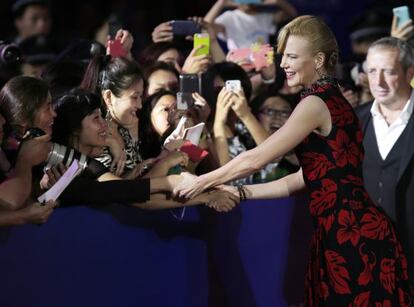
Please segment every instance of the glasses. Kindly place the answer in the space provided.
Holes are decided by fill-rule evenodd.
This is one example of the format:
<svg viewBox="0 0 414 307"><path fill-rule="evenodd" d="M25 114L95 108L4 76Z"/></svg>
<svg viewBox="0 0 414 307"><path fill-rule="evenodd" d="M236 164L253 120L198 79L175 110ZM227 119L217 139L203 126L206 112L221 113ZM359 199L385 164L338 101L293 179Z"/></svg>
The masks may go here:
<svg viewBox="0 0 414 307"><path fill-rule="evenodd" d="M289 117L291 113L290 111L273 109L271 108L265 108L261 110L260 109L260 113L270 117L276 117L287 118Z"/></svg>

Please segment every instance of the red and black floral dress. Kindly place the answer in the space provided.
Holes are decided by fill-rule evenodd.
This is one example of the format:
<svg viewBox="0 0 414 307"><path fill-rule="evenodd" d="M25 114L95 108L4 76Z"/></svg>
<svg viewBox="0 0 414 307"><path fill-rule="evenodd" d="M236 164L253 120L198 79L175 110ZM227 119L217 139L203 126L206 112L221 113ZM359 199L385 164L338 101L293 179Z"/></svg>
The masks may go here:
<svg viewBox="0 0 414 307"><path fill-rule="evenodd" d="M408 279L407 262L394 228L393 224L383 210L373 204L363 186L362 171L363 150L362 135L357 118L350 105L341 94L334 80L324 79L316 83L302 94L302 98L311 95L319 96L326 104L330 112L332 121L332 129L329 135L325 137L312 132L295 150L300 161L305 182L310 191L311 200L309 206L315 229L311 244L311 253L306 280L306 306L374 306L409 306L413 304L410 294Z"/></svg>

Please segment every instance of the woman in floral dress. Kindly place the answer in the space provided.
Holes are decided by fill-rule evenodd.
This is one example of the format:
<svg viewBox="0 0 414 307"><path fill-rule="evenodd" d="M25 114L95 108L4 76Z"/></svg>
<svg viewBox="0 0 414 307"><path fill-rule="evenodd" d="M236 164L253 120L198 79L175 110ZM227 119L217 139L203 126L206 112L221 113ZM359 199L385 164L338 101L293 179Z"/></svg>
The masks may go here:
<svg viewBox="0 0 414 307"><path fill-rule="evenodd" d="M193 197L205 189L251 174L294 148L302 169L284 178L268 183L236 188L225 188L244 197L257 199L286 197L307 188L310 194L309 209L313 220L314 230L306 282L305 306L412 306L412 300L409 287L408 264L392 222L381 209L372 203L363 185L362 174L363 149L361 132L358 120L350 105L342 95L335 80L331 76L338 59L338 45L332 32L322 20L313 16L300 16L281 29L278 40L278 51L283 54L281 65L285 72L289 86L304 86L302 98L285 125L257 147L240 155L219 169L196 178L188 176L174 192L182 196Z"/></svg>

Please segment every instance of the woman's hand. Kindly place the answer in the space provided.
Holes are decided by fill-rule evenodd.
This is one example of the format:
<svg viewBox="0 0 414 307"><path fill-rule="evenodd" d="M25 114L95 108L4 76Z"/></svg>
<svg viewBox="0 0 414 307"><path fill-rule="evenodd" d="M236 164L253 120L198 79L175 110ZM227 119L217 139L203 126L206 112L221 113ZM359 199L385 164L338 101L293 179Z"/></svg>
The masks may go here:
<svg viewBox="0 0 414 307"><path fill-rule="evenodd" d="M199 93L196 92L191 94L195 102L194 101L194 105L198 108L196 108L199 118L202 122L206 122L211 112L211 109L208 103L207 102Z"/></svg>
<svg viewBox="0 0 414 307"><path fill-rule="evenodd" d="M129 172L122 178L131 180L142 176L145 171L153 165L156 159L150 158L152 159L147 159L138 164Z"/></svg>
<svg viewBox="0 0 414 307"><path fill-rule="evenodd" d="M217 101L216 108L215 121L215 125L220 124L225 125L227 121L228 113L231 107L233 102L232 97L234 92L228 91L223 87L218 96Z"/></svg>
<svg viewBox="0 0 414 307"><path fill-rule="evenodd" d="M52 213L53 211L57 206L57 202L55 201L50 200L45 204L43 205L37 202L33 203L22 209L21 210L25 223L42 224L46 222Z"/></svg>
<svg viewBox="0 0 414 307"><path fill-rule="evenodd" d="M159 24L153 31L152 34L152 39L154 43L165 42L170 42L172 41L174 36L172 30L171 22L170 21Z"/></svg>
<svg viewBox="0 0 414 307"><path fill-rule="evenodd" d="M414 33L414 29L413 22L411 19L401 26L397 28L397 21L398 17L394 15L393 18L391 29L391 36L394 37L398 38L402 40L407 41Z"/></svg>
<svg viewBox="0 0 414 307"><path fill-rule="evenodd" d="M50 189L60 178L64 174L67 169L67 167L62 163L60 163L48 169L42 178L40 182L40 187L44 190Z"/></svg>
<svg viewBox="0 0 414 307"><path fill-rule="evenodd" d="M48 155L51 149L52 144L50 141L50 135L45 135L31 139L27 139L22 141L21 146L18 153L16 164L16 169L21 165L34 166L46 161Z"/></svg>
<svg viewBox="0 0 414 307"><path fill-rule="evenodd" d="M162 160L158 163L163 163L169 169L177 165L184 166L182 167L187 167L187 166L189 162L189 158L187 154L177 150L173 151L172 151Z"/></svg>
<svg viewBox="0 0 414 307"><path fill-rule="evenodd" d="M212 208L217 211L220 212L228 212L235 208L236 206L239 202L239 198L231 193L228 192L223 190L218 190L214 189L216 190L209 191L207 197L208 201L205 206Z"/></svg>
<svg viewBox="0 0 414 307"><path fill-rule="evenodd" d="M180 179L179 183L174 186L173 187L173 195L176 196L190 199L195 197L202 193L207 187L203 184L200 178L194 175L185 172L180 174Z"/></svg>
<svg viewBox="0 0 414 307"><path fill-rule="evenodd" d="M186 59L182 68L182 73L189 74L197 74L205 72L207 70L211 63L211 57L208 55L198 55L198 56L195 54L205 46L201 45L196 48L192 49L192 50L189 55Z"/></svg>
<svg viewBox="0 0 414 307"><path fill-rule="evenodd" d="M233 93L231 100L232 102L231 107L238 117L241 118L245 117L247 115L251 114L250 108L248 105L248 103L244 93L242 89L238 90L240 91L232 92L232 95Z"/></svg>

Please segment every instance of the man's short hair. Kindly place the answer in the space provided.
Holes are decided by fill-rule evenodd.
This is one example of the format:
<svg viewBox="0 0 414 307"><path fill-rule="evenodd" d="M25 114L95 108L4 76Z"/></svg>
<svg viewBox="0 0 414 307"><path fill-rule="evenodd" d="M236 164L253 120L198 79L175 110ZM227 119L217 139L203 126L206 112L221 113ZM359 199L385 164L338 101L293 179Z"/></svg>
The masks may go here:
<svg viewBox="0 0 414 307"><path fill-rule="evenodd" d="M372 43L369 48L368 52L373 49L393 49L399 51L399 61L402 65L405 72L409 67L414 65L414 54L412 46L407 42L397 38L393 37L384 37Z"/></svg>

